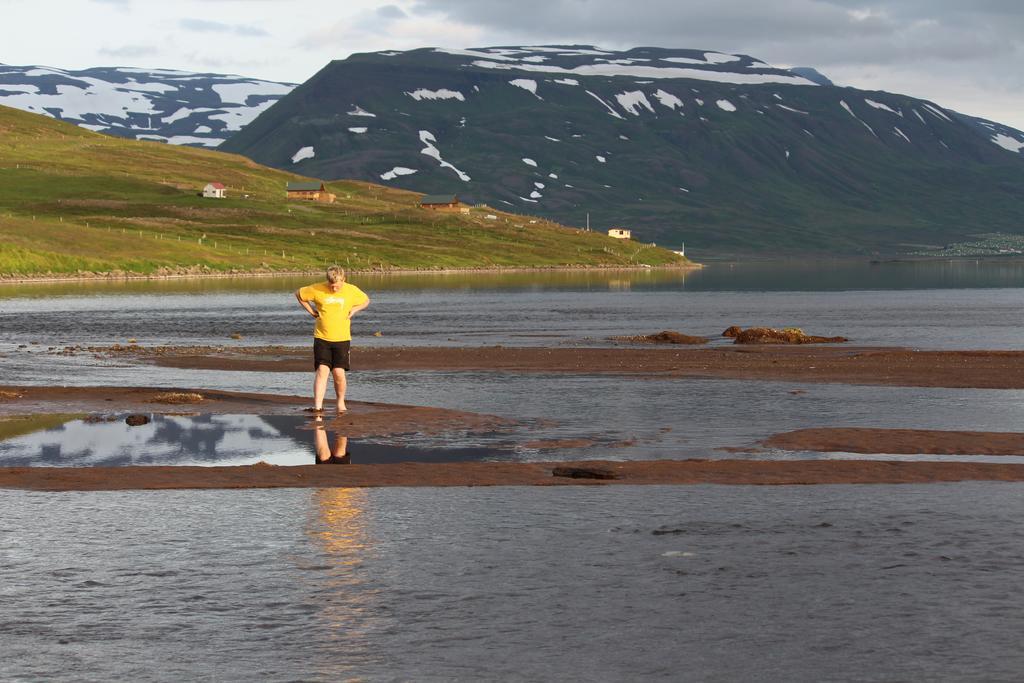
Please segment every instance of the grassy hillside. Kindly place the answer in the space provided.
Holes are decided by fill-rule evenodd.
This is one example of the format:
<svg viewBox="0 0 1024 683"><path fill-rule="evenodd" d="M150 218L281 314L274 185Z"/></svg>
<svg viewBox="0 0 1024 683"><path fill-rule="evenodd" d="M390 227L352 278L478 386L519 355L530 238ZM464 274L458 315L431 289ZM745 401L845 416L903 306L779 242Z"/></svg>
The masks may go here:
<svg viewBox="0 0 1024 683"><path fill-rule="evenodd" d="M685 260L664 249L569 228L541 219L476 207L469 215L435 213L418 207L419 194L361 182L335 181L327 185L339 198L333 206L285 200L284 184L300 176L264 167L237 155L104 136L37 115L0 107L0 277L122 272L140 274L317 270L331 262L358 269L590 265L607 266L684 264ZM204 199L197 194L207 182L225 183L229 199Z"/></svg>

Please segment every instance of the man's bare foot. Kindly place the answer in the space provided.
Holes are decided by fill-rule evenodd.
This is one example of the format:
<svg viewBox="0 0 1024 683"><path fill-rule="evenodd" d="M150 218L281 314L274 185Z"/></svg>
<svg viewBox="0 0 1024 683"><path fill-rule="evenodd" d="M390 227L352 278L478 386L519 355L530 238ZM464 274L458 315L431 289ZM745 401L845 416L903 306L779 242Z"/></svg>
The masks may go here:
<svg viewBox="0 0 1024 683"><path fill-rule="evenodd" d="M340 414L347 412L347 408L345 404L346 403L339 402L337 405L336 411L339 415Z"/></svg>

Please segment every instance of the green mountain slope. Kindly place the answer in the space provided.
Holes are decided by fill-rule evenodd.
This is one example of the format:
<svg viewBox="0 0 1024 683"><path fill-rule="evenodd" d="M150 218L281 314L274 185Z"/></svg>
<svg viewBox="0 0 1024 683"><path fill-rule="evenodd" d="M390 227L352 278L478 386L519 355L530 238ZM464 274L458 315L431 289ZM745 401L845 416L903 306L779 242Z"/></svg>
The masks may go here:
<svg viewBox="0 0 1024 683"><path fill-rule="evenodd" d="M311 271L333 262L352 268L423 268L517 266L680 264L687 262L666 249L568 228L539 219L482 208L467 214L444 214L418 208L419 194L363 182L337 181L327 185L339 198L335 204L316 204L285 199L285 184L300 176L266 168L238 155L109 137L37 115L0 107L0 276L126 272L145 274L193 272ZM227 185L228 199L204 199L196 194L210 181Z"/></svg>
<svg viewBox="0 0 1024 683"><path fill-rule="evenodd" d="M630 226L641 239L673 244L683 241L696 253L862 253L918 251L924 245L941 245L980 232L1024 233L1024 132L954 113L913 97L815 83L796 72L773 68L748 56L651 48L612 53L588 47L544 47L361 54L328 65L221 146L266 164L323 177L356 177L429 192L457 192L470 199L580 225L589 217L595 227Z"/></svg>

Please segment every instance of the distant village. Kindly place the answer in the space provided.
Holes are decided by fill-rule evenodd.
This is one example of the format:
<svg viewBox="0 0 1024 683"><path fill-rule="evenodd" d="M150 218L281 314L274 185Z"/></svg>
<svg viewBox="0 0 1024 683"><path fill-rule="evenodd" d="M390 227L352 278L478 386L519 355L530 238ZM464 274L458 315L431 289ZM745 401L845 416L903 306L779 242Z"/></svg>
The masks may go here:
<svg viewBox="0 0 1024 683"><path fill-rule="evenodd" d="M291 200L327 203L333 203L338 199L336 195L328 191L322 181L295 181L286 183L286 198ZM419 207L428 210L469 214L472 207L460 201L456 194L438 194L436 195L424 195L419 202ZM210 182L203 189L201 194L203 198L226 199L226 186L219 182ZM632 240L632 230L624 227L614 227L607 230L607 235L613 239ZM497 214L487 214L483 217L488 220L498 220ZM681 246L680 250L672 250L678 255L685 256L685 248Z"/></svg>

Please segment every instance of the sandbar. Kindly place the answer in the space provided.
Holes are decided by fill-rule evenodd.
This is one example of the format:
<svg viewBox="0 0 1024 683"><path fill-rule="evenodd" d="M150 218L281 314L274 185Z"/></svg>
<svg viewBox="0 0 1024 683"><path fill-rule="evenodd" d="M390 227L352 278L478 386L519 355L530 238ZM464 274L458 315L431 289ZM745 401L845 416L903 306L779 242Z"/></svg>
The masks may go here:
<svg viewBox="0 0 1024 683"><path fill-rule="evenodd" d="M1010 432L925 430L911 429L839 428L815 428L797 430L774 435L761 442L760 446L793 451L839 452L871 454L995 455L1024 455L1024 433Z"/></svg>
<svg viewBox="0 0 1024 683"><path fill-rule="evenodd" d="M262 465L200 467L186 466L144 466L76 468L45 467L0 467L0 487L49 491L191 489L365 487L400 487L602 485L682 485L705 484L746 485L882 484L912 484L967 481L1024 482L1024 465L951 462L840 461L830 460L779 461L721 460L661 460L657 461L497 462L419 463L282 466ZM596 480L552 476L555 467L596 467L612 471L617 478Z"/></svg>
<svg viewBox="0 0 1024 683"><path fill-rule="evenodd" d="M132 387L64 387L0 386L0 416L89 413L236 414L274 415L306 415L304 408L311 404L307 397L194 389L179 389ZM426 434L439 434L449 431L493 431L507 428L514 424L511 420L496 416L438 408L367 402L347 401L348 412L338 416L332 413L330 403L326 403L324 418L330 428L341 430L349 437L385 436L415 432ZM160 402L160 396L169 392L201 394L202 400L198 403L175 404Z"/></svg>
<svg viewBox="0 0 1024 683"><path fill-rule="evenodd" d="M673 378L734 379L868 385L1000 389L1024 389L1024 351L913 350L904 348L792 346L685 348L591 347L389 347L355 346L352 352L353 368L369 370L491 371L508 373L595 374ZM133 357L167 367L226 371L309 372L311 354L306 348L282 347L259 348L171 347L118 347L87 350L92 353Z"/></svg>

